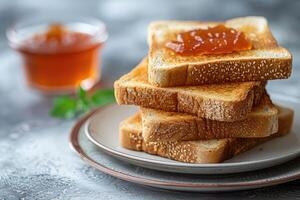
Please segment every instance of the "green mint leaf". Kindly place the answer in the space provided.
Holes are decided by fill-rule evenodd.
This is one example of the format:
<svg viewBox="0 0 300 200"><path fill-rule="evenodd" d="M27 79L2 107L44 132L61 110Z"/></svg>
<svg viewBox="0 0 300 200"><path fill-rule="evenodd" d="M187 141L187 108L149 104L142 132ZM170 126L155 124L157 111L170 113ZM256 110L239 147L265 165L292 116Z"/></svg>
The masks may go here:
<svg viewBox="0 0 300 200"><path fill-rule="evenodd" d="M72 118L80 114L88 111L92 108L96 106L102 106L111 103L115 102L114 91L113 89L105 89L99 90L90 95L82 88L80 87L77 92L76 96L73 98L68 96L64 96L56 98L53 103L53 107L50 112L49 114L54 117L61 118L65 118L67 119Z"/></svg>
<svg viewBox="0 0 300 200"><path fill-rule="evenodd" d="M77 92L78 97L81 99L85 99L87 96L87 92L81 87L80 86Z"/></svg>
<svg viewBox="0 0 300 200"><path fill-rule="evenodd" d="M66 118L68 119L74 117L77 113L77 105L76 100L71 98L72 97L65 96L61 96L63 97L59 97L54 100L53 107L50 112L50 115L54 117L61 118Z"/></svg>
<svg viewBox="0 0 300 200"><path fill-rule="evenodd" d="M91 96L91 100L93 104L93 106L102 106L110 103L114 103L115 102L114 91L113 89L105 89L97 91Z"/></svg>
<svg viewBox="0 0 300 200"><path fill-rule="evenodd" d="M89 110L91 102L90 101L89 97L87 96L87 92L81 87L79 87L77 94L77 95L79 99L77 101L77 110L85 112Z"/></svg>
<svg viewBox="0 0 300 200"><path fill-rule="evenodd" d="M79 99L78 98L77 103L76 107L77 105L77 110L80 112L85 112L89 110L91 106L88 100L87 102L87 99Z"/></svg>

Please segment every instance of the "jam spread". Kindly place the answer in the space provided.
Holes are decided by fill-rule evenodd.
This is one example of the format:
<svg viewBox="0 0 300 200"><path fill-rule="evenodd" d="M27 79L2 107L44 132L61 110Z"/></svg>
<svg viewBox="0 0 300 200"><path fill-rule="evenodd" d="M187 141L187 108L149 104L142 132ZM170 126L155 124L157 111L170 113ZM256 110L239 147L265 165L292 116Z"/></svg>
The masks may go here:
<svg viewBox="0 0 300 200"><path fill-rule="evenodd" d="M171 41L166 43L166 47L177 53L181 55L187 56L196 55L219 54L225 54L239 51L248 50L252 49L252 44L247 39L244 33L239 31L232 28L228 28L223 25L220 25L206 29L198 29L185 32L177 34L177 41Z"/></svg>

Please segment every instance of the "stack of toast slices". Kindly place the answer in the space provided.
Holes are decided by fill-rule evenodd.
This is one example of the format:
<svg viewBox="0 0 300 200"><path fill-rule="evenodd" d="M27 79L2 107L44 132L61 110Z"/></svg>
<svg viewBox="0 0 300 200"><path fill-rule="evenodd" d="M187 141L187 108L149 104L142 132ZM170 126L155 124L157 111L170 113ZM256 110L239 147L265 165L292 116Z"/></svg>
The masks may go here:
<svg viewBox="0 0 300 200"><path fill-rule="evenodd" d="M222 162L250 149L261 143L289 133L293 123L293 110L273 104L265 88L268 80L288 78L291 74L292 68L292 57L289 51L278 45L270 30L266 19L262 17L243 17L220 22L159 21L150 23L148 31L149 54L133 70L116 81L114 85L117 103L121 105L135 105L140 107L140 111L134 115L124 120L120 125L120 145L127 149L144 152L187 163L217 163ZM226 34L222 32L209 32L210 28L220 25L224 26L233 33L243 34L247 40L251 44L251 48L244 50L234 50L230 52L216 54L212 51L204 54L198 51L190 55L184 55L173 49L167 48L167 43L176 40L182 42L181 34L196 32L203 36L204 32L215 41L219 41L217 36ZM222 46L229 49L233 46L228 46L224 35ZM186 42L184 48L188 47ZM195 43L201 45L205 43Z"/></svg>

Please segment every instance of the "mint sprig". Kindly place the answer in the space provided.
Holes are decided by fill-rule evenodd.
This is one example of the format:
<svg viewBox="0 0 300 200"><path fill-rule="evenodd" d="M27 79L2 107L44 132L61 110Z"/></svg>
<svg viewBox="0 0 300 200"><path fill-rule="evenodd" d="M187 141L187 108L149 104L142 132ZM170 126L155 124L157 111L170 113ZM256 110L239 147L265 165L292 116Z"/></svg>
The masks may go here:
<svg viewBox="0 0 300 200"><path fill-rule="evenodd" d="M76 96L73 97L69 96L61 96L54 99L52 108L49 113L52 116L57 118L66 119L74 118L75 117L90 110L95 107L100 106L102 106L115 102L114 94L114 90L112 89L106 89L98 90L90 94L87 93L84 89L80 87L77 92Z"/></svg>

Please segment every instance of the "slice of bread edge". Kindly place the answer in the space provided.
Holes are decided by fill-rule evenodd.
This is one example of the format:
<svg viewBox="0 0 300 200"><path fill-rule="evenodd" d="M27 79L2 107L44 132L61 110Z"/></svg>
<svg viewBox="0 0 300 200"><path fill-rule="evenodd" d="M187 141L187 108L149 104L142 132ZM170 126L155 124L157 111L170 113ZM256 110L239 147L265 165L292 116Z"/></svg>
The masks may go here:
<svg viewBox="0 0 300 200"><path fill-rule="evenodd" d="M278 113L279 125L278 131L277 133L265 138L236 138L212 140L171 142L147 142L143 141L141 120L140 113L137 113L121 122L119 132L120 130L119 138L121 147L132 150L139 151L143 151L147 153L164 157L182 162L193 163L219 163L231 158L252 148L259 144L267 141L279 136L287 135L291 130L293 119L293 110L278 106L279 114Z"/></svg>
<svg viewBox="0 0 300 200"><path fill-rule="evenodd" d="M185 87L163 88L152 86L145 79L143 82L135 81L131 81L137 76L141 76L141 74L147 73L147 59L145 58L130 72L122 77L114 83L115 97L118 104L134 105L172 112L180 112L189 114L208 119L222 121L237 121L245 119L247 115L252 109L253 106L258 104L264 92L266 82L257 82L233 83L238 87L241 94L237 95L234 99L230 100L202 97L204 96L193 94L185 89L196 87ZM207 86L198 86L196 88L201 88ZM227 90L225 86L223 90ZM229 86L230 84L224 84Z"/></svg>
<svg viewBox="0 0 300 200"><path fill-rule="evenodd" d="M159 45L155 42L164 30L169 30L173 26L193 26L207 23L213 25L221 22L208 22L160 21L151 23L148 28L149 58L149 69L148 78L150 83L157 86L162 87L189 85L196 85L231 82L259 81L288 78L291 74L292 70L292 54L286 49L278 46L268 26L266 18L253 16L251 17L236 18L223 22L228 24L234 28L239 25L247 21L253 25L255 21L258 21L257 26L262 23L263 29L262 40L266 42L266 47L262 49L255 49L248 51L243 51L230 54L225 54L221 56L208 55L204 58L190 57L185 56L181 57L177 55L170 54L166 54L167 50ZM168 64L167 60L173 58L174 62Z"/></svg>
<svg viewBox="0 0 300 200"><path fill-rule="evenodd" d="M142 122L143 133L143 137L146 142L180 141L212 139L235 138L246 138L267 137L278 131L278 111L267 94L263 95L263 96L260 104L254 107L245 120L232 122L225 122L196 117L196 116L181 113L167 112L159 110L145 108L141 107L140 110Z"/></svg>

